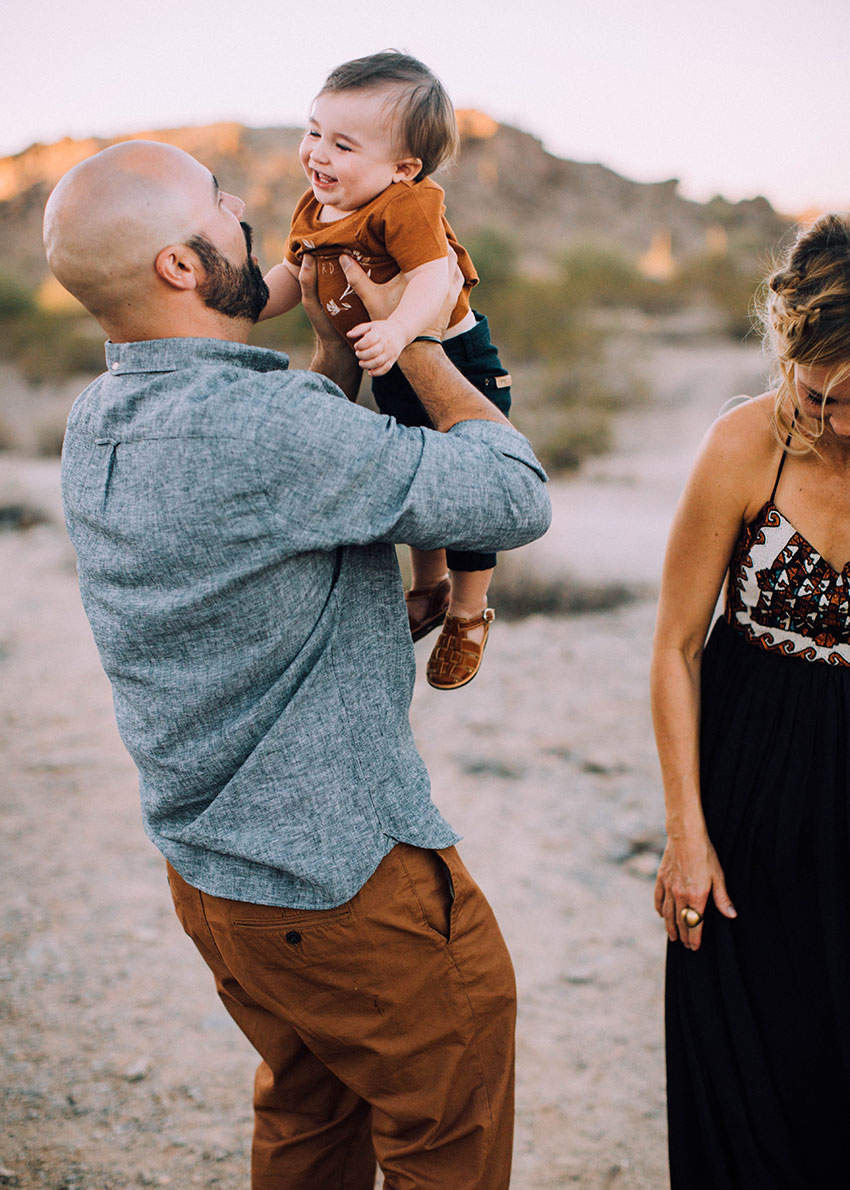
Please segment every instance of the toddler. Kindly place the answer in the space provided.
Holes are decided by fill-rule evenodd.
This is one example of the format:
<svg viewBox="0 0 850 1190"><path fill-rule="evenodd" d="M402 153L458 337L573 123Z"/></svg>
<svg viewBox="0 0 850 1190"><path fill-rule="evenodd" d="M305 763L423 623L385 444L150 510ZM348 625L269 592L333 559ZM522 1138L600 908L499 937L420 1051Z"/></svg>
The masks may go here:
<svg viewBox="0 0 850 1190"><path fill-rule="evenodd" d="M510 405L510 378L490 340L487 319L470 309L469 291L478 280L472 262L444 217L444 192L429 175L456 155L459 140L453 107L440 81L420 61L395 51L386 51L343 64L331 73L313 104L299 156L310 186L295 208L285 259L265 276L271 295L261 317L277 316L299 302L298 270L305 251L316 258L320 299L333 324L350 344L354 330L362 366L369 372L378 409L408 426L430 425L423 408L395 362L403 348L432 325L444 304L452 246L465 282L443 339L444 350L463 375L507 415ZM448 548L430 551L411 549L412 586L405 596L414 641L443 625L426 670L428 682L440 690L464 686L478 671L494 611L485 605L496 556ZM401 271L408 282L402 299L389 319L373 321L346 282L338 258L343 253L358 261L374 282L382 283Z"/></svg>

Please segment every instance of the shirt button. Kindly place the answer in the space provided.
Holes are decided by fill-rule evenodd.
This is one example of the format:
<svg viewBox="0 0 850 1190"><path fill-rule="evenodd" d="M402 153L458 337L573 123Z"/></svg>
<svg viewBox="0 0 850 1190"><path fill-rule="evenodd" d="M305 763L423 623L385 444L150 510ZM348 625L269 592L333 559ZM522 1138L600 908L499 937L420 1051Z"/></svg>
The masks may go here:
<svg viewBox="0 0 850 1190"><path fill-rule="evenodd" d="M117 370L119 368L119 364L118 362L114 362L110 365L113 370Z"/></svg>
<svg viewBox="0 0 850 1190"><path fill-rule="evenodd" d="M285 935L286 942L293 946L299 945L301 938L300 933L294 930L290 930Z"/></svg>

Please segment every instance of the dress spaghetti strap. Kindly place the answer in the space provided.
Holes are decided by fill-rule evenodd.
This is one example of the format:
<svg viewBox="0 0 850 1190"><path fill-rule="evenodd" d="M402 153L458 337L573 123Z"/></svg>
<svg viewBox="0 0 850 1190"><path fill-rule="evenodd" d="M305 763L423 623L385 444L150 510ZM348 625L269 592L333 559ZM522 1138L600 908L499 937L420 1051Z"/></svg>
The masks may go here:
<svg viewBox="0 0 850 1190"><path fill-rule="evenodd" d="M788 448L790 444L793 431L797 419L798 411L799 410L795 409L791 427L786 438L781 458L778 467L772 491L769 500L770 504L774 502L775 496L787 455Z"/></svg>

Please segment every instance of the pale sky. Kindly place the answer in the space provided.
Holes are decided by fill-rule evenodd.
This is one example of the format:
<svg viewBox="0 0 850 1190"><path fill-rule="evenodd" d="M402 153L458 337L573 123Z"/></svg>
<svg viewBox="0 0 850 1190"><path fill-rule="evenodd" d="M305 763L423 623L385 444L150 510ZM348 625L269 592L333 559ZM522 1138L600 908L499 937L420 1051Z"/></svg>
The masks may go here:
<svg viewBox="0 0 850 1190"><path fill-rule="evenodd" d="M536 135L555 155L601 163L642 182L680 177L684 195L704 200L719 192L734 200L763 193L784 212L797 212L814 205L850 209L850 2L844 0L590 0L493 0L486 4L471 0L334 0L300 6L272 0L239 5L232 0L34 0L6 13L0 49L0 155L16 153L34 142L235 120L255 126L301 123L326 73L341 61L392 46L424 59L443 79L457 107L474 107Z"/></svg>

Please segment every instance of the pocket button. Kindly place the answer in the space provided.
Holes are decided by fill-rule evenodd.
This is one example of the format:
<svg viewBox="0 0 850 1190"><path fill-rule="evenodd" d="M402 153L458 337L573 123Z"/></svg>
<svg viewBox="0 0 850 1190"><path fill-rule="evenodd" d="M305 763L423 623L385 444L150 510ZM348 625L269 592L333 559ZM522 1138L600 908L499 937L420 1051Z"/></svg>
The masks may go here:
<svg viewBox="0 0 850 1190"><path fill-rule="evenodd" d="M301 940L301 935L298 931L290 930L285 935L286 942L293 946L295 946L299 944Z"/></svg>

